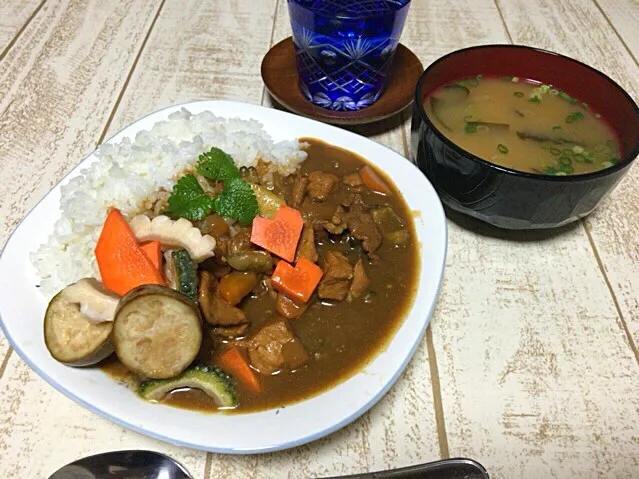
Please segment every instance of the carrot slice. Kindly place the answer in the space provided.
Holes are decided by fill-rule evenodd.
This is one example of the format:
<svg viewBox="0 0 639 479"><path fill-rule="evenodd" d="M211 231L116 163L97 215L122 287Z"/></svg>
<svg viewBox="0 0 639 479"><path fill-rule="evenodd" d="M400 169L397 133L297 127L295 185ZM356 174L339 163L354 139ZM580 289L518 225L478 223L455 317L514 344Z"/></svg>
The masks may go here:
<svg viewBox="0 0 639 479"><path fill-rule="evenodd" d="M323 273L320 267L315 264L304 257L300 257L297 262L295 267L284 261L279 261L275 269L271 278L274 288L280 292L292 298L300 300L306 303L319 283Z"/></svg>
<svg viewBox="0 0 639 479"><path fill-rule="evenodd" d="M140 245L141 250L145 255L151 262L156 269L161 270L162 262L162 258L161 243L158 241L149 241Z"/></svg>
<svg viewBox="0 0 639 479"><path fill-rule="evenodd" d="M370 189L378 193L386 195L391 195L392 191L388 185L376 171L370 165L366 165L359 170L359 175L363 183Z"/></svg>
<svg viewBox="0 0 639 479"><path fill-rule="evenodd" d="M219 360L220 366L223 370L230 374L254 392L261 393L261 385L255 374L246 361L239 348L237 346L228 350L220 356Z"/></svg>
<svg viewBox="0 0 639 479"><path fill-rule="evenodd" d="M95 253L103 284L108 289L122 296L135 287L146 284L153 284L166 285L165 281L159 269L155 268L152 263L143 252L126 220L118 209L112 209L106 219L95 249Z"/></svg>
<svg viewBox="0 0 639 479"><path fill-rule="evenodd" d="M250 241L255 244L276 255L290 262L294 261L296 250L304 223L300 212L296 209L283 205L278 210L273 220L258 216L253 221L251 237Z"/></svg>

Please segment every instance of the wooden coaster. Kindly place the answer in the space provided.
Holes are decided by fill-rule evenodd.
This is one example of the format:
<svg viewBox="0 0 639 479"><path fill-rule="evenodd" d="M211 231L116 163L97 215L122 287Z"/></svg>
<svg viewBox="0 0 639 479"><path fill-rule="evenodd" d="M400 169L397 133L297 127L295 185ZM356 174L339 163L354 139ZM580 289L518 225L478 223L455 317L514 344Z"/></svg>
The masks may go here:
<svg viewBox="0 0 639 479"><path fill-rule="evenodd" d="M400 43L397 48L385 90L377 101L372 105L359 111L332 111L313 104L303 96L298 85L298 75L296 67L295 54L292 38L290 37L272 47L263 59L261 66L261 75L268 91L280 104L297 114L328 123L344 125L355 125L375 122L397 114L413 102L416 85L419 77L424 72L422 64L413 52Z"/></svg>

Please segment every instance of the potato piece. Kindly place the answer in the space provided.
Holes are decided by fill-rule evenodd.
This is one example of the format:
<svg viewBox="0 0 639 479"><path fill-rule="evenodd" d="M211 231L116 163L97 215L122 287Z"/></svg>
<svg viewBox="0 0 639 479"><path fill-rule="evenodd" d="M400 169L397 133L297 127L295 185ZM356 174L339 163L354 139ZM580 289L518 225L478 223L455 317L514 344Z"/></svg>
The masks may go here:
<svg viewBox="0 0 639 479"><path fill-rule="evenodd" d="M235 306L241 302L243 298L247 295L257 286L258 282L256 273L252 272L232 272L220 279L219 290L222 299L231 306Z"/></svg>
<svg viewBox="0 0 639 479"><path fill-rule="evenodd" d="M80 304L69 301L60 291L51 301L45 314L44 325L44 336L46 347L55 359L68 365L81 367L95 364L109 356L113 351L113 345L110 338L114 323L109 321L96 323L80 312Z"/></svg>
<svg viewBox="0 0 639 479"><path fill-rule="evenodd" d="M131 371L147 378L160 379L175 377L187 368L198 354L202 341L202 327L199 309L195 303L185 295L166 287L154 285L145 285L134 289L122 298L116 312L113 333L113 340L118 358Z"/></svg>

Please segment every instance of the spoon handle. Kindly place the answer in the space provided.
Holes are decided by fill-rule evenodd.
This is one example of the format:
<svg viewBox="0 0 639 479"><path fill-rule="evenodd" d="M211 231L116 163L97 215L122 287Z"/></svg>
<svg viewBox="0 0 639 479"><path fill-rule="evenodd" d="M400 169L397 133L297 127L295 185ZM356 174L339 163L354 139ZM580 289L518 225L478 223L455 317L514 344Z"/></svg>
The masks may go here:
<svg viewBox="0 0 639 479"><path fill-rule="evenodd" d="M454 458L424 464L397 469L345 476L341 476L325 479L489 479L488 473L482 465L472 459L460 458Z"/></svg>

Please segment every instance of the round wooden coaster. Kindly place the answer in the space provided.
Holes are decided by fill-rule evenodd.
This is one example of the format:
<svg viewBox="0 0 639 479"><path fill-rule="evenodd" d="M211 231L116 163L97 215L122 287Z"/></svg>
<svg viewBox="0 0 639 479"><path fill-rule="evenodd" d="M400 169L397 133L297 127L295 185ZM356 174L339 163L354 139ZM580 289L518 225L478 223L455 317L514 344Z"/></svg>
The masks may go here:
<svg viewBox="0 0 639 479"><path fill-rule="evenodd" d="M401 111L412 103L418 78L423 72L422 64L415 54L402 44L398 45L386 88L378 100L372 105L359 111L347 111L341 112L329 110L313 104L303 96L298 85L298 75L296 67L294 46L291 36L272 47L263 59L261 66L261 75L268 91L280 104L297 114L328 123L344 125L352 125L376 122L394 115Z"/></svg>

